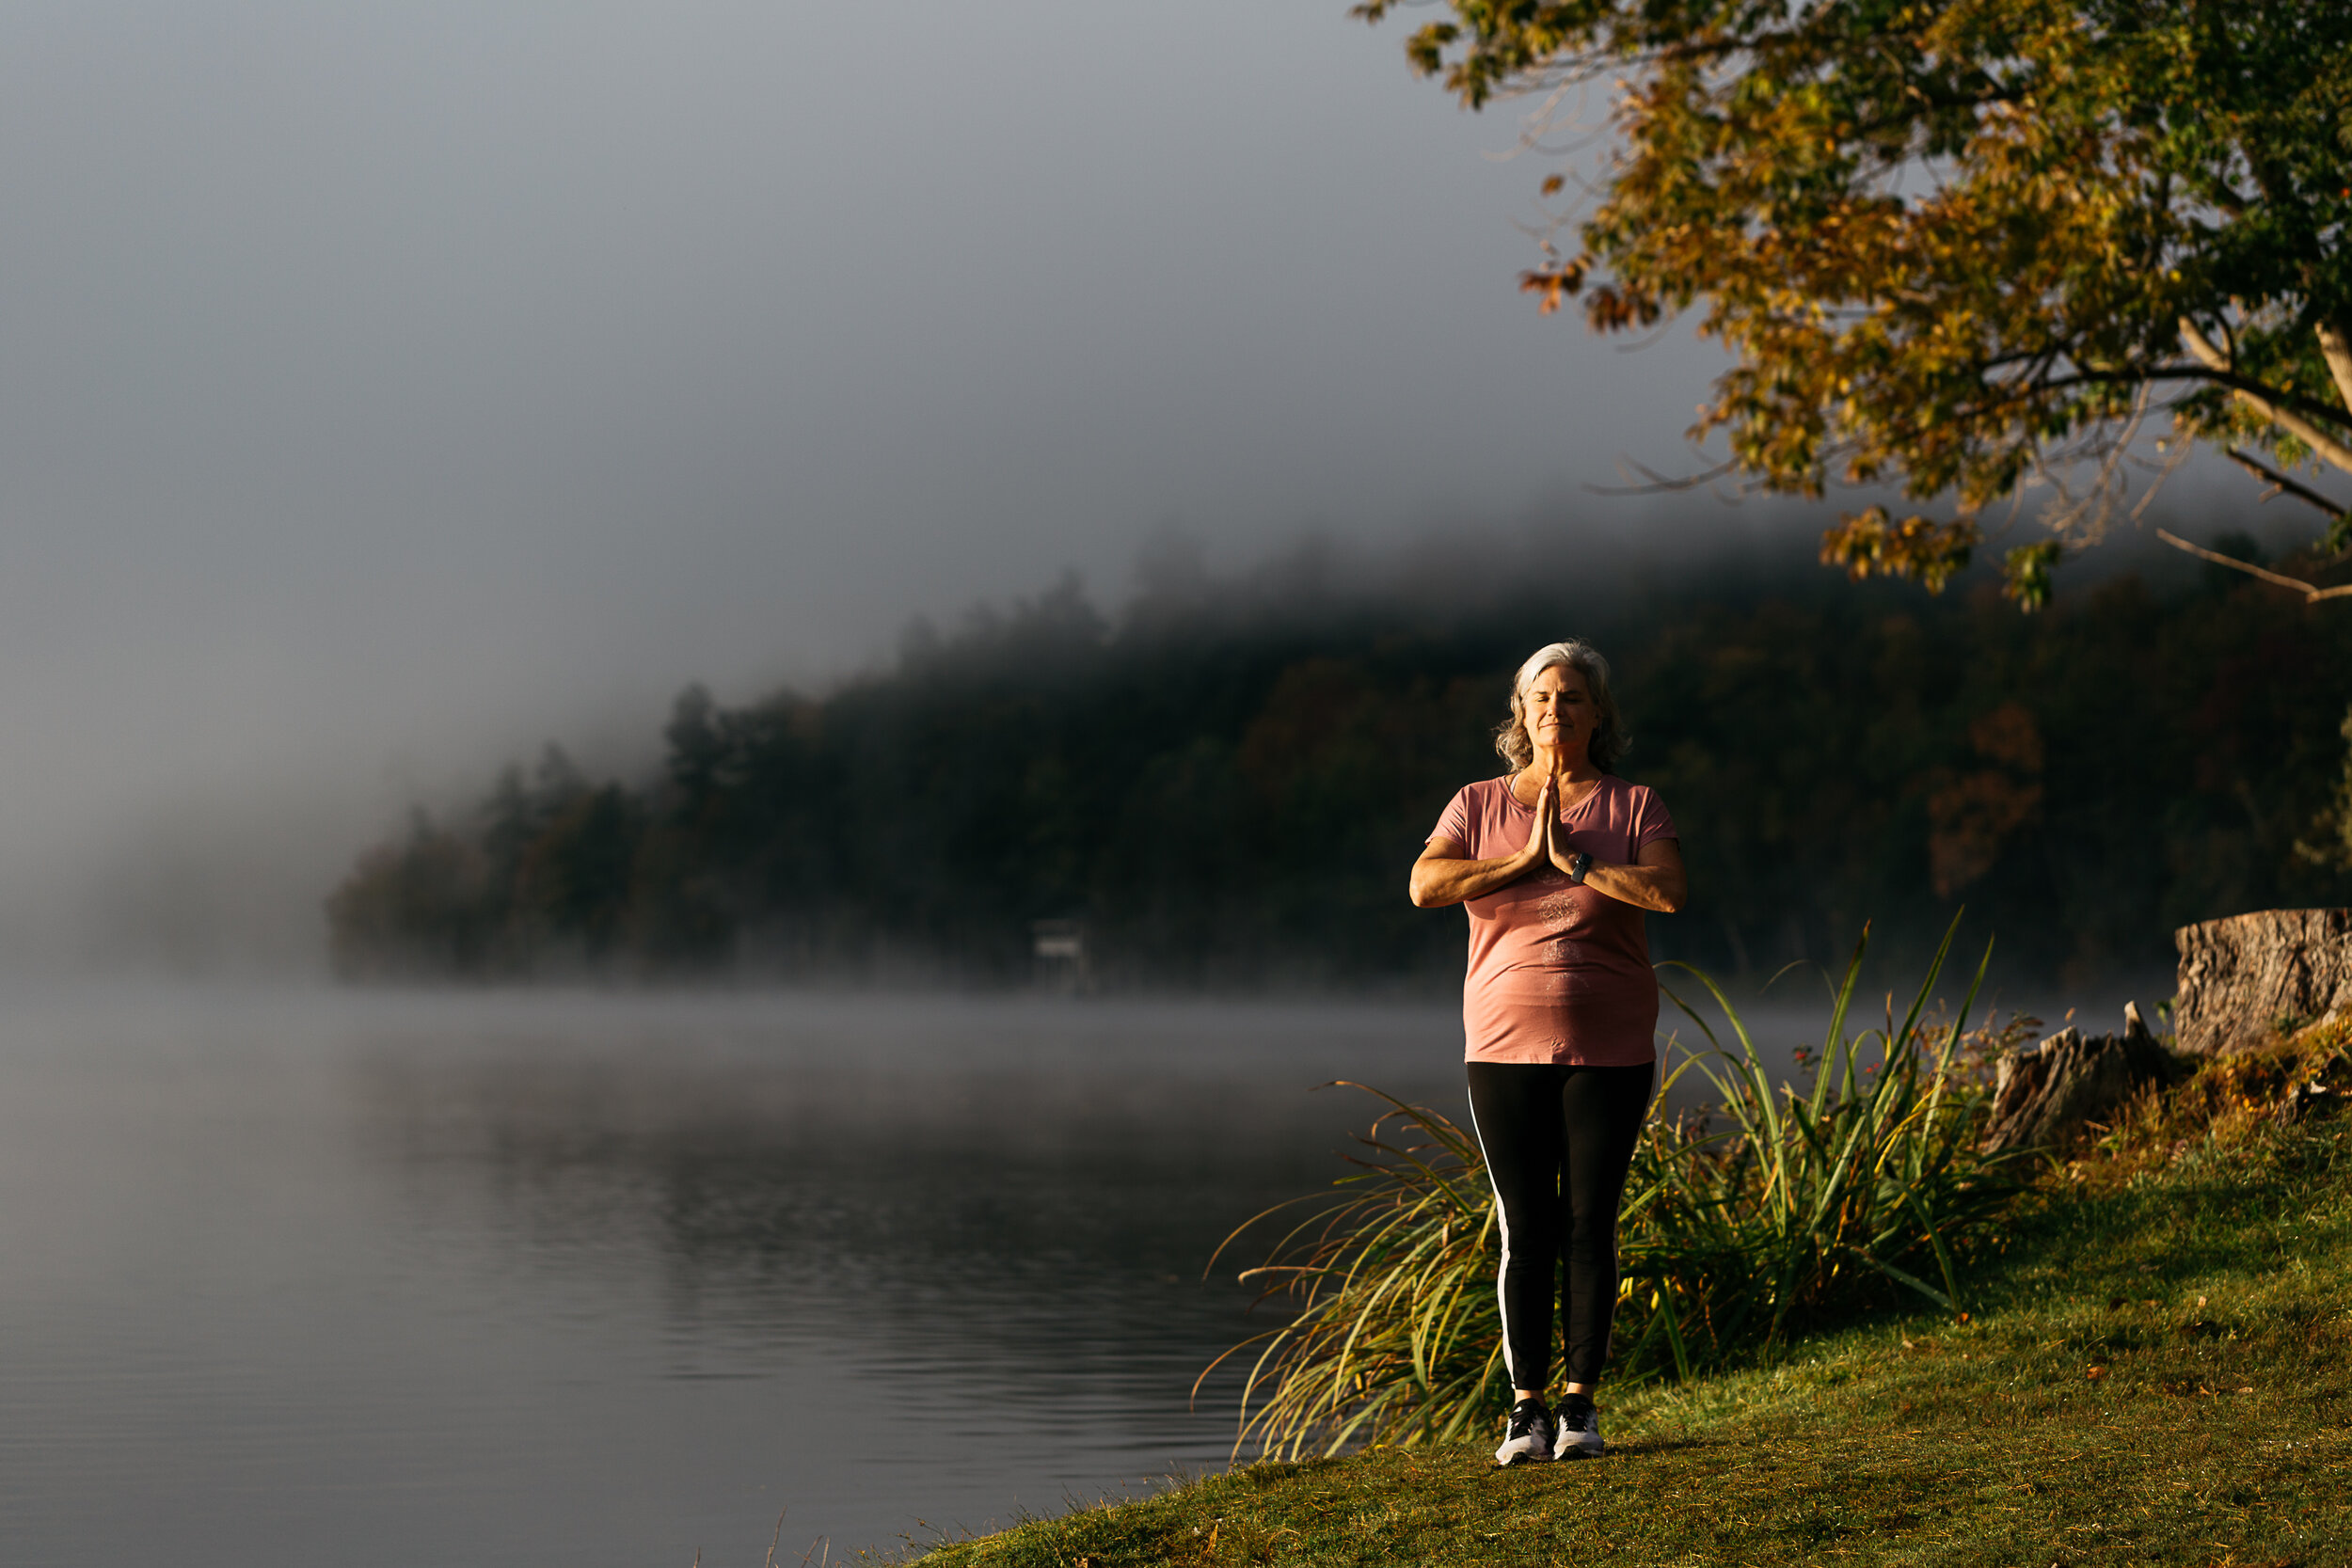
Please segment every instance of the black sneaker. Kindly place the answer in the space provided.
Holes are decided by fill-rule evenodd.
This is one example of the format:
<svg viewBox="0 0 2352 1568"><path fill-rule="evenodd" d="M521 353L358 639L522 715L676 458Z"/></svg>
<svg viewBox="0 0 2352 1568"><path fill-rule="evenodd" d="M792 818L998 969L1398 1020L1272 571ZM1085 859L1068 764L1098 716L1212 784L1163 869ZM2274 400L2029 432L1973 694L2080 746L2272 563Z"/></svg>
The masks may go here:
<svg viewBox="0 0 2352 1568"><path fill-rule="evenodd" d="M1521 1460L1549 1460L1552 1455L1554 1438L1552 1418L1541 1402L1534 1399L1523 1399L1511 1410L1505 1440L1496 1451L1496 1463L1506 1466Z"/></svg>
<svg viewBox="0 0 2352 1568"><path fill-rule="evenodd" d="M1557 1459L1600 1455L1604 1449L1597 1411L1590 1400L1572 1395L1553 1416L1556 1436L1552 1456Z"/></svg>

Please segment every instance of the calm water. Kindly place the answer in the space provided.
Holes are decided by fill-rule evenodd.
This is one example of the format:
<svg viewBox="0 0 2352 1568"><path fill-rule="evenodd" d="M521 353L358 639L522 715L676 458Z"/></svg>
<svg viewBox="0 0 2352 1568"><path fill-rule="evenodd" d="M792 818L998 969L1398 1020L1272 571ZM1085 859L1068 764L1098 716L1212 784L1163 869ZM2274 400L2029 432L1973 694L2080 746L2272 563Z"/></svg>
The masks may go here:
<svg viewBox="0 0 2352 1568"><path fill-rule="evenodd" d="M1320 1082L1358 1077L1459 1114L1458 1023L1451 1007L641 996L122 993L16 996L0 1008L0 1563L413 1564L759 1564L782 1509L787 1562L822 1537L835 1552L988 1527L1224 1462L1232 1443L1232 1383L1186 1408L1195 1373L1255 1325L1231 1268L1200 1277L1216 1241L1257 1210L1327 1184L1372 1102ZM1819 1007L1758 1013L1775 1054L1819 1027Z"/></svg>
<svg viewBox="0 0 2352 1568"><path fill-rule="evenodd" d="M1187 1411L1194 1374L1252 1325L1240 1287L1200 1277L1215 1243L1254 1210L1328 1181L1348 1131L1370 1120L1363 1096L1310 1086L1341 1074L1456 1103L1457 1024L1444 1007L1171 1006L1030 1002L166 994L19 998L0 1015L0 1562L390 1563L758 1564L781 1508L788 1562L820 1536L838 1550L990 1525L1224 1461L1231 1443L1232 1389Z"/></svg>

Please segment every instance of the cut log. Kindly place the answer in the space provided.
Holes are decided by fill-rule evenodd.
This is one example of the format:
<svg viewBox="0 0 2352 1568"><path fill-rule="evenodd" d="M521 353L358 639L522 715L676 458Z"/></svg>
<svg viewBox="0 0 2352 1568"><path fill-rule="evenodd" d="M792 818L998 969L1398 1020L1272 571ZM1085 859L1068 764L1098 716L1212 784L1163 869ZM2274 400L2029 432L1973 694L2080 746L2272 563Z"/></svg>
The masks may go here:
<svg viewBox="0 0 2352 1568"><path fill-rule="evenodd" d="M2194 1055L2221 1055L2275 1044L2284 1030L2352 1009L2352 909L2265 911L2183 927L2174 937L2181 955L2173 1018L2178 1049Z"/></svg>
<svg viewBox="0 0 2352 1568"><path fill-rule="evenodd" d="M2032 1046L2007 1053L1996 1062L1994 1104L1981 1148L1986 1153L2030 1148L2062 1150L2078 1139L2089 1125L2110 1117L2145 1085L2169 1082L2179 1071L2174 1059L2147 1029L2136 1004L2126 1004L2124 1032L2087 1038L2071 1026Z"/></svg>

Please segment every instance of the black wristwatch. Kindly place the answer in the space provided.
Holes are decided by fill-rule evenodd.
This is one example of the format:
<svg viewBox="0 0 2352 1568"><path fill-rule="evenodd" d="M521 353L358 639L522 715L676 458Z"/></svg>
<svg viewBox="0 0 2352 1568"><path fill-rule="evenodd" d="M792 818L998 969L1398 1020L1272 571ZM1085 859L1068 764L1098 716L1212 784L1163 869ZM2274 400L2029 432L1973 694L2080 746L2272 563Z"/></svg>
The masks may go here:
<svg viewBox="0 0 2352 1568"><path fill-rule="evenodd" d="M1593 858L1588 852L1578 850L1575 855L1566 873L1567 879L1573 884L1582 884L1593 863Z"/></svg>

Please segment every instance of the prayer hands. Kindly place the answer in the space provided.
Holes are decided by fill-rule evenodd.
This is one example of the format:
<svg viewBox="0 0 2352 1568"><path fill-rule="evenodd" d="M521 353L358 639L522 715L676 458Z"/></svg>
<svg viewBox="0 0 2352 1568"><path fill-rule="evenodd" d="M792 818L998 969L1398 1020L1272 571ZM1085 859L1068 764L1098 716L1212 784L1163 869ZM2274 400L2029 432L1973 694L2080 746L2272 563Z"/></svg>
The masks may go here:
<svg viewBox="0 0 2352 1568"><path fill-rule="evenodd" d="M1550 864L1565 875L1574 877L1578 851L1569 842L1568 832L1561 818L1559 803L1566 780L1565 757L1555 756L1554 772L1546 782L1537 809L1545 837L1545 854Z"/></svg>
<svg viewBox="0 0 2352 1568"><path fill-rule="evenodd" d="M1557 827L1559 794L1559 779L1556 772L1545 779L1539 789L1538 798L1533 808L1534 816L1529 841L1522 853L1530 869L1548 861L1557 863L1552 843Z"/></svg>

